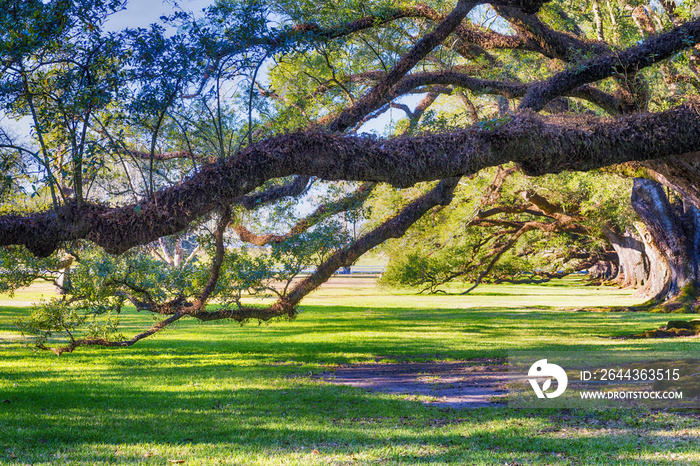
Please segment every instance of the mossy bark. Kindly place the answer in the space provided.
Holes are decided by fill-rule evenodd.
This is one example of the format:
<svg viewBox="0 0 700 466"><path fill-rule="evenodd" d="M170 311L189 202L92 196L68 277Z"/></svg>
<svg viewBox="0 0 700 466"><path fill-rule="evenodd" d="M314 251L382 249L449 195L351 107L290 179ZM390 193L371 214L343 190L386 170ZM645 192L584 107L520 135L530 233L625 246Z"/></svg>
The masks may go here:
<svg viewBox="0 0 700 466"><path fill-rule="evenodd" d="M671 272L666 258L661 250L657 245L652 235L649 231L644 223L636 221L635 226L644 244L646 258L649 264L649 271L644 286L638 290L638 296L656 299L666 293L671 279Z"/></svg>
<svg viewBox="0 0 700 466"><path fill-rule="evenodd" d="M700 269L700 214L695 206L689 202L670 202L663 187L657 182L645 179L637 178L634 182L632 205L642 221L637 227L644 242L650 265L650 272L645 291L650 299L643 307L659 312L697 312Z"/></svg>
<svg viewBox="0 0 700 466"><path fill-rule="evenodd" d="M688 321L669 321L666 325L654 330L650 330L630 336L630 338L664 338L683 337L699 335L700 333L700 320L696 319Z"/></svg>
<svg viewBox="0 0 700 466"><path fill-rule="evenodd" d="M618 257L619 267L615 280L621 287L641 288L645 285L649 274L648 265L645 261L645 246L643 241L629 231L620 234L608 228L604 228L603 232L613 247Z"/></svg>
<svg viewBox="0 0 700 466"><path fill-rule="evenodd" d="M645 178L652 179L678 192L684 199L693 203L696 207L700 208L700 152L691 152L691 153L638 163L634 165L647 168L646 173L638 176Z"/></svg>

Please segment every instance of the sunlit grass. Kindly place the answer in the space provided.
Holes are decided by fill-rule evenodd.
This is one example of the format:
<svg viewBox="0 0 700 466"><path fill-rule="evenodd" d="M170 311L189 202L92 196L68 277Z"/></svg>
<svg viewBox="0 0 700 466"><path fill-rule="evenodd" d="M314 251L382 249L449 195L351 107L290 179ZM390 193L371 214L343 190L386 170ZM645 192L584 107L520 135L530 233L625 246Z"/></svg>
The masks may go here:
<svg viewBox="0 0 700 466"><path fill-rule="evenodd" d="M668 316L644 313L599 313L568 311L563 309L638 303L624 290L591 288L572 282L555 282L547 286L482 286L469 295L420 295L357 286L320 289L303 302L303 312L293 322L275 322L270 325L187 322L126 350L84 349L58 358L50 353L32 351L24 343L11 322L29 310L9 304L9 298L0 296L0 464L179 464L279 464L700 464L700 419L693 413L611 411L605 412L543 411L530 412L497 408L457 411L426 406L405 396L371 393L360 389L324 384L317 375L341 363L505 357L509 349L544 350L612 348L646 350L688 349L697 345L697 339L655 340L624 340L609 338L657 327L668 320ZM127 312L120 317L131 332L149 326L153 320L143 313ZM35 288L17 293L13 302L28 302L52 290Z"/></svg>

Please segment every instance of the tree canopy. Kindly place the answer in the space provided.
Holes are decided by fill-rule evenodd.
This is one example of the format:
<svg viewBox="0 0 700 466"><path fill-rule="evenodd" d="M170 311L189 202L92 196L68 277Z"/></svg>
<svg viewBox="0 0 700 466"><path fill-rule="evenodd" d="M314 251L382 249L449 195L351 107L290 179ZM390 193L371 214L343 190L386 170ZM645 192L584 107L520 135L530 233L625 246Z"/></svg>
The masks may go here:
<svg viewBox="0 0 700 466"><path fill-rule="evenodd" d="M591 1L571 3L559 0L310 2L292 1L218 0L198 15L176 10L151 27L110 31L109 16L129 5L119 0L4 1L0 10L0 100L5 121L28 121L29 135L5 125L0 134L2 287L11 290L41 276L73 268L73 284L64 286L66 294L43 306L25 329L39 336L38 345L62 353L83 345L128 346L186 316L202 320L293 317L302 298L332 275L387 239L401 237L426 214L452 203L461 177L473 177L484 169L513 163L526 177L615 166L614 171L657 181L673 188L686 206L700 206L699 184L700 114L696 96L700 86L700 20L690 2ZM415 192L355 238L349 236L336 217L346 211L360 217L378 183ZM120 335L113 317L126 302L164 319L132 338ZM276 294L275 304L254 307L241 301L241 292ZM635 183L637 213L654 202L651 185ZM292 282L303 263L317 265L307 278ZM372 122L391 113L389 129L372 131ZM695 271L673 286L680 289L700 276ZM294 209L313 194L316 208ZM65 345L53 345L57 333L68 339ZM245 244L267 247L256 252Z"/></svg>

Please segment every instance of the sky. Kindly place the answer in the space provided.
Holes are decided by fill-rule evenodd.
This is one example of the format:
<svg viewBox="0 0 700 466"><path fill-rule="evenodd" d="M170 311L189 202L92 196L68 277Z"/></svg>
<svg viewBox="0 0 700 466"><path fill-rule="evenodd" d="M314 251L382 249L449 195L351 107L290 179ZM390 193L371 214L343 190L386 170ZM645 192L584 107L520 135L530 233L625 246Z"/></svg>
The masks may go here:
<svg viewBox="0 0 700 466"><path fill-rule="evenodd" d="M109 20L108 29L117 30L129 27L146 27L152 23L159 22L159 17L164 14L168 14L174 11L173 5L171 1L150 0L130 0L127 4L127 9L113 15ZM180 8L186 11L199 12L213 2L209 0L179 0Z"/></svg>
<svg viewBox="0 0 700 466"><path fill-rule="evenodd" d="M125 9L112 15L104 26L106 30L117 31L126 28L145 28L154 23L160 23L160 17L171 13L175 11L173 1L147 0L130 0L127 4ZM406 115L400 110L390 110L379 117L363 125L358 133L371 132L383 134L388 126ZM211 4L213 0L179 0L178 4L181 9L189 12L200 13L202 9ZM17 133L26 135L30 134L31 121L28 117L18 122L4 120L1 124L5 127L12 127ZM314 207L307 198L297 207L301 214L310 212ZM420 96L401 99L401 102L413 107L419 102ZM262 72L258 75L259 81L264 82L266 73ZM315 192L309 194L319 194Z"/></svg>

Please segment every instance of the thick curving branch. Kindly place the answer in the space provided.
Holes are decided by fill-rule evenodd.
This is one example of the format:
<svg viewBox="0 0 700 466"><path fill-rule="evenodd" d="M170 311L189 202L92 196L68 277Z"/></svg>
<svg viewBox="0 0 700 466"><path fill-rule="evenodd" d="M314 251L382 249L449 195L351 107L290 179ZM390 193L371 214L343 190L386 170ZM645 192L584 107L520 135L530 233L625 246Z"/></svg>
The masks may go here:
<svg viewBox="0 0 700 466"><path fill-rule="evenodd" d="M589 170L634 160L642 161L700 151L700 104L687 104L661 113L628 115L617 119L560 117L552 119L526 111L498 121L448 133L399 138L388 140L315 131L287 134L264 140L223 161L204 166L199 172L178 185L161 190L139 203L118 207L85 204L80 208L70 205L31 215L0 215L0 245L24 245L37 256L47 256L65 241L87 239L113 254L120 254L131 248L186 229L190 223L252 191L271 179L294 175L313 176L328 180L386 182L403 188L416 183L472 174L484 168L511 162L518 162L527 174L536 175L572 170Z"/></svg>
<svg viewBox="0 0 700 466"><path fill-rule="evenodd" d="M360 256L388 239L401 237L408 229L426 213L436 206L449 204L452 200L454 190L458 184L459 178L450 178L439 182L436 186L427 193L405 206L398 214L384 222L378 227L369 232L347 247L339 250L332 255L324 262L308 277L300 282L285 296L268 308L221 309L214 311L201 311L190 315L204 321L231 319L242 322L251 319L267 320L277 317L294 317L296 313L296 307L306 295L328 280L336 270L344 266L348 266L355 262Z"/></svg>
<svg viewBox="0 0 700 466"><path fill-rule="evenodd" d="M291 181L285 184L275 186L261 192L240 197L234 202L239 204L248 210L253 210L258 207L272 203L287 197L294 197L299 196L306 192L311 186L309 183L311 176L297 176Z"/></svg>
<svg viewBox="0 0 700 466"><path fill-rule="evenodd" d="M293 288L286 298L290 305L295 306L309 293L328 280L337 269L352 265L360 256L390 238L399 238L405 234L407 230L425 214L435 207L447 205L452 201L454 191L458 184L459 178L455 177L440 181L434 188L424 195L410 203L397 215L386 221L381 225L363 236L347 248L338 251L318 267L316 271Z"/></svg>
<svg viewBox="0 0 700 466"><path fill-rule="evenodd" d="M366 234L350 245L337 251L318 267L314 273L300 282L285 296L269 307L259 308L252 307L222 308L212 311L207 311L203 309L194 309L186 311L187 315L202 321L229 320L243 322L253 319L265 321L275 318L285 317L292 318L297 314L296 307L306 295L328 280L333 273L341 267L350 265L366 252L390 238L396 238L401 236L418 220L431 209L439 205L445 205L451 202L453 193L458 183L458 178L453 178L440 182L427 193L407 205L395 216L387 220L378 227Z"/></svg>
<svg viewBox="0 0 700 466"><path fill-rule="evenodd" d="M518 109L541 110L548 102L555 98L563 95L585 84L595 82L610 77L630 74L635 75L639 70L660 62L679 52L691 48L700 42L700 18L683 24L666 33L653 36L639 45L627 49L621 52L595 58L558 74L533 86L522 100Z"/></svg>
<svg viewBox="0 0 700 466"><path fill-rule="evenodd" d="M329 130L341 132L354 126L373 110L377 108L391 88L419 62L444 41L456 28L477 3L467 0L458 0L457 5L447 17L431 32L420 39L412 49L395 64L392 68L361 100L351 107L343 111L329 126Z"/></svg>
<svg viewBox="0 0 700 466"><path fill-rule="evenodd" d="M206 311L206 300L212 284L218 276L222 253L217 255L218 264L212 266L211 279L198 299L190 302L180 296L149 311L171 316L156 323L149 329L127 340L114 341L101 338L83 339L71 338L70 344L62 347L48 347L42 344L37 346L41 349L53 351L59 356L65 352L69 353L82 346L127 347L165 328L183 317L191 317L201 321L234 320L242 323L252 319L266 321L275 318L292 318L296 316L298 303L309 293L325 282L340 267L350 265L366 252L390 238L397 238L401 236L426 213L436 206L449 204L452 200L459 178L454 178L441 181L432 189L407 205L398 213L347 247L340 249L319 266L315 272L295 286L290 293L282 297L271 306L259 308L247 306L241 306L233 309L224 307L213 311ZM230 212L227 208L219 221L216 234L217 250L221 250L223 243L223 231L230 218Z"/></svg>
<svg viewBox="0 0 700 466"><path fill-rule="evenodd" d="M589 41L572 34L555 30L543 22L535 15L526 13L521 10L507 6L494 5L494 9L511 24L517 33L517 38L521 41L522 45L507 48L519 48L537 52L549 58L553 58L568 62L576 61L587 54L606 55L610 53L610 48L602 42Z"/></svg>
<svg viewBox="0 0 700 466"><path fill-rule="evenodd" d="M163 329L182 318L184 315L178 312L167 318L154 324L151 328L127 340L115 341L100 338L88 339L73 339L69 345L61 347L48 347L42 344L38 346L40 349L53 351L58 356L64 353L70 353L79 347L88 346L119 347L128 347L132 346L139 341L152 335Z"/></svg>
<svg viewBox="0 0 700 466"><path fill-rule="evenodd" d="M215 247L215 252L210 269L210 274L207 282L200 294L194 301L192 306L196 309L200 309L205 307L208 300L214 291L218 283L221 272L221 268L226 254L225 240L224 236L227 228L231 220L232 215L230 207L224 208L213 235Z"/></svg>
<svg viewBox="0 0 700 466"><path fill-rule="evenodd" d="M477 94L501 95L511 99L525 97L534 85L504 81L475 78L456 71L442 71L437 72L414 73L403 78L386 96L384 100L391 100L409 93L413 90L424 86L435 85L450 85L469 90ZM622 103L617 97L589 85L583 85L565 92L561 96L579 98L590 102L612 115L616 115L622 112L623 108Z"/></svg>

